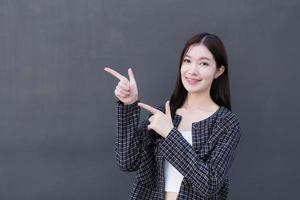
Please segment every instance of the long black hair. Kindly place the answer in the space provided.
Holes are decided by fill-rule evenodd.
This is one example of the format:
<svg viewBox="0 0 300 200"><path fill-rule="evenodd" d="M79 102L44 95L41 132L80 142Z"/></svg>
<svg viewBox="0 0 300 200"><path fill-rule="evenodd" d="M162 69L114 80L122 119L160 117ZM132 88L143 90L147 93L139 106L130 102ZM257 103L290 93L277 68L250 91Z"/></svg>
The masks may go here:
<svg viewBox="0 0 300 200"><path fill-rule="evenodd" d="M193 36L187 40L180 57L178 74L175 88L171 96L170 101L170 105L171 113L172 117L174 117L176 110L181 107L184 103L186 99L187 95L187 91L184 87L182 83L180 70L182 65L183 59L188 50L191 45L196 44L200 44L205 45L208 49L213 55L216 62L217 68L219 68L223 65L225 67L225 71L217 78L213 80L212 85L210 91L210 95L213 101L220 106L226 107L231 111L230 94L230 90L228 72L228 67L227 54L224 46L220 38L214 34L206 33L200 33Z"/></svg>

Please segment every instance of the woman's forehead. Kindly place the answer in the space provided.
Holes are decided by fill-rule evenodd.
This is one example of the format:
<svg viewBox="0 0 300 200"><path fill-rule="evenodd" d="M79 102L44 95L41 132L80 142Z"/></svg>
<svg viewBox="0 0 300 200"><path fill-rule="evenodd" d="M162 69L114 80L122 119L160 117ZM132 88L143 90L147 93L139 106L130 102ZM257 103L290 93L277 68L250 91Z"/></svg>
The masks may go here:
<svg viewBox="0 0 300 200"><path fill-rule="evenodd" d="M185 56L188 57L196 59L202 59L213 60L213 56L212 54L205 45L201 44L194 44L190 46L189 47L187 51L186 50Z"/></svg>

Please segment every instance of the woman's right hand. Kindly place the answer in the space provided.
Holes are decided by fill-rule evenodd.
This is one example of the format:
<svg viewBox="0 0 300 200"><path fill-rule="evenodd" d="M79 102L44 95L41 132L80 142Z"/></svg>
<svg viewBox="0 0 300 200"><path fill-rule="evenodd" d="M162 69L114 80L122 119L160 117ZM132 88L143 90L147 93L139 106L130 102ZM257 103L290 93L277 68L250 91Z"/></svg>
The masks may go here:
<svg viewBox="0 0 300 200"><path fill-rule="evenodd" d="M116 97L126 105L131 104L138 100L138 91L136 82L131 68L128 69L129 81L127 78L116 71L108 67L105 67L104 70L108 72L114 76L119 79L119 81L115 89L114 93Z"/></svg>

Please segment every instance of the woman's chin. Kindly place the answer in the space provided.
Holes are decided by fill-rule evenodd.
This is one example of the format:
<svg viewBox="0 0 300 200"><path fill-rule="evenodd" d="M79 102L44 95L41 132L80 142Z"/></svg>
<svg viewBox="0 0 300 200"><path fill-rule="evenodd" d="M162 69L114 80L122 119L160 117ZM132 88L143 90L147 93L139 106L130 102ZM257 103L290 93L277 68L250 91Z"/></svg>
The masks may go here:
<svg viewBox="0 0 300 200"><path fill-rule="evenodd" d="M187 92L190 93L201 93L202 90L198 88L186 88Z"/></svg>
<svg viewBox="0 0 300 200"><path fill-rule="evenodd" d="M195 87L185 86L186 91L189 93L199 93L197 94L202 93L206 90L201 87Z"/></svg>

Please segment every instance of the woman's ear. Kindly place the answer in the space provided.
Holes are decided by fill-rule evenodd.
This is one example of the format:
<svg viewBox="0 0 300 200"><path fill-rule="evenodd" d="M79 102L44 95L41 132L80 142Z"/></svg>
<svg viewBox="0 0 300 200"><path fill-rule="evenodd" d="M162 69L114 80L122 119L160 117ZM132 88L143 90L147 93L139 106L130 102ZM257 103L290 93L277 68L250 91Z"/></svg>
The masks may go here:
<svg viewBox="0 0 300 200"><path fill-rule="evenodd" d="M218 78L225 70L225 67L222 65L219 69L218 67L215 75L215 78L214 79Z"/></svg>

